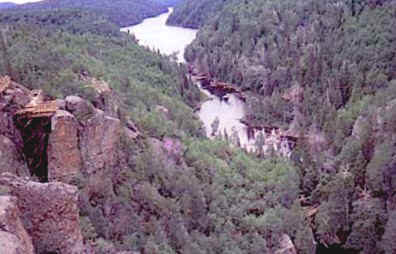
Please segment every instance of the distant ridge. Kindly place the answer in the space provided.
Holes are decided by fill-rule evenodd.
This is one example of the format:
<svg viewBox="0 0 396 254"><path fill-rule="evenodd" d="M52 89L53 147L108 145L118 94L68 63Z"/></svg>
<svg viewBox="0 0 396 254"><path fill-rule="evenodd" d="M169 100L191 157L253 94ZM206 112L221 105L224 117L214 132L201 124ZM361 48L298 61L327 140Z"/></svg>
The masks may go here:
<svg viewBox="0 0 396 254"><path fill-rule="evenodd" d="M94 12L105 17L110 21L121 27L132 25L139 23L146 18L158 15L167 11L167 6L163 3L157 0L45 0L40 2L29 3L23 4L11 9L10 11L22 11L27 10L31 11L35 10L39 11L43 11L55 9L79 9Z"/></svg>
<svg viewBox="0 0 396 254"><path fill-rule="evenodd" d="M5 3L0 3L0 9L5 9L17 6L17 4L10 2L3 2Z"/></svg>

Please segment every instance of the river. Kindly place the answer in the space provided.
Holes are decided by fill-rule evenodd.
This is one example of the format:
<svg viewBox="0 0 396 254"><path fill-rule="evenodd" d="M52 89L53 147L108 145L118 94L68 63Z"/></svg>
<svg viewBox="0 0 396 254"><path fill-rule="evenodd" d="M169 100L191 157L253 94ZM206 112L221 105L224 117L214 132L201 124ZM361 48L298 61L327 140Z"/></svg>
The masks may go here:
<svg viewBox="0 0 396 254"><path fill-rule="evenodd" d="M153 50L158 50L162 53L168 55L175 53L177 53L177 58L178 62L185 62L184 57L184 51L185 47L193 41L196 36L197 30L193 29L188 29L179 27L171 26L166 25L166 21L171 13L173 12L173 8L169 8L168 12L152 18L147 18L141 23L137 25L129 27L122 28L121 31L133 33L138 40L139 40L139 44L148 47Z"/></svg>
<svg viewBox="0 0 396 254"><path fill-rule="evenodd" d="M233 144L238 144L250 151L255 150L255 139L248 139L247 131L247 127L239 121L245 116L245 104L238 98L232 94L227 94L228 100L222 100L203 89L200 90L207 95L208 100L203 103L200 109L197 113L204 124L206 131L208 137L212 139L219 135L226 136L230 139ZM171 26L166 25L166 20L174 9L170 8L168 12L155 17L146 19L141 23L134 26L122 28L121 31L128 32L134 35L138 40L140 45L146 46L153 50L158 50L164 54L170 55L177 52L177 62L185 62L184 57L184 53L185 47L193 41L196 35L197 30ZM215 126L215 131L211 128Z"/></svg>

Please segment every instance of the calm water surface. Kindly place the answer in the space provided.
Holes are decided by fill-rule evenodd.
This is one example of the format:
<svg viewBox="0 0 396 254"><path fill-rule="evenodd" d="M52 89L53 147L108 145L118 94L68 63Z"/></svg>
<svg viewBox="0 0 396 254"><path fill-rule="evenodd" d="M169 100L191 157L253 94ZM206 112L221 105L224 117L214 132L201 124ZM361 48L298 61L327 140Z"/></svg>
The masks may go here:
<svg viewBox="0 0 396 254"><path fill-rule="evenodd" d="M173 8L169 8L168 12L155 17L146 19L141 23L137 25L129 27L123 28L120 30L123 31L133 33L139 41L139 44L146 46L154 50L159 50L162 54L170 55L176 52L177 54L177 58L179 62L184 62L184 50L186 46L192 42L195 38L198 30L193 29L189 29L166 25L166 21L171 13L173 12Z"/></svg>
<svg viewBox="0 0 396 254"><path fill-rule="evenodd" d="M169 55L177 52L177 58L178 62L185 62L184 57L184 51L186 46L192 42L195 38L197 30L170 26L166 25L166 20L174 9L170 8L169 12L155 17L146 19L140 24L130 27L122 28L121 31L133 33L138 40L140 44L154 50L159 50L161 53ZM229 137L238 135L242 147L253 148L252 140L249 143L245 125L240 123L240 119L245 115L244 103L232 94L227 96L229 97L227 102L222 100L205 90L201 89L210 99L203 103L198 113L201 120L204 124L208 137L213 138L212 124L217 118L219 121L219 125L217 129L216 135L222 135L226 132Z"/></svg>

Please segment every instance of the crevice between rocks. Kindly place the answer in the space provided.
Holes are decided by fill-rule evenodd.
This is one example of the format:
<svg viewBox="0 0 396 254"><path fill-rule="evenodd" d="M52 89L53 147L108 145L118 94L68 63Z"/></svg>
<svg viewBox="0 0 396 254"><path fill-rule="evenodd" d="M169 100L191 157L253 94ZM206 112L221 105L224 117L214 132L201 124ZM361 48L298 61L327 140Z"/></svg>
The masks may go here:
<svg viewBox="0 0 396 254"><path fill-rule="evenodd" d="M48 182L48 158L47 151L48 145L49 135L51 131L51 117L43 117L31 118L24 116L14 116L14 124L21 134L23 141L23 147L22 149L24 158L30 170L31 176L36 176L40 182Z"/></svg>

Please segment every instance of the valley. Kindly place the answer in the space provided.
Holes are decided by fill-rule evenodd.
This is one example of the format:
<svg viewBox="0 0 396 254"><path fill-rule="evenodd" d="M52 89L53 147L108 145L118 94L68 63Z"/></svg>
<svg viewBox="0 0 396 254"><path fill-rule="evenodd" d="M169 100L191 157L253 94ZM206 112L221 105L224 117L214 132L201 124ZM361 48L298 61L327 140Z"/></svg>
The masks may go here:
<svg viewBox="0 0 396 254"><path fill-rule="evenodd" d="M313 254L336 253L361 254L393 254L396 249L395 143L396 79L394 34L396 5L393 0L363 1L263 0L239 1L158 0L142 1L46 0L19 6L7 4L0 12L0 223L0 253L56 254L158 254L219 254L224 253Z"/></svg>

